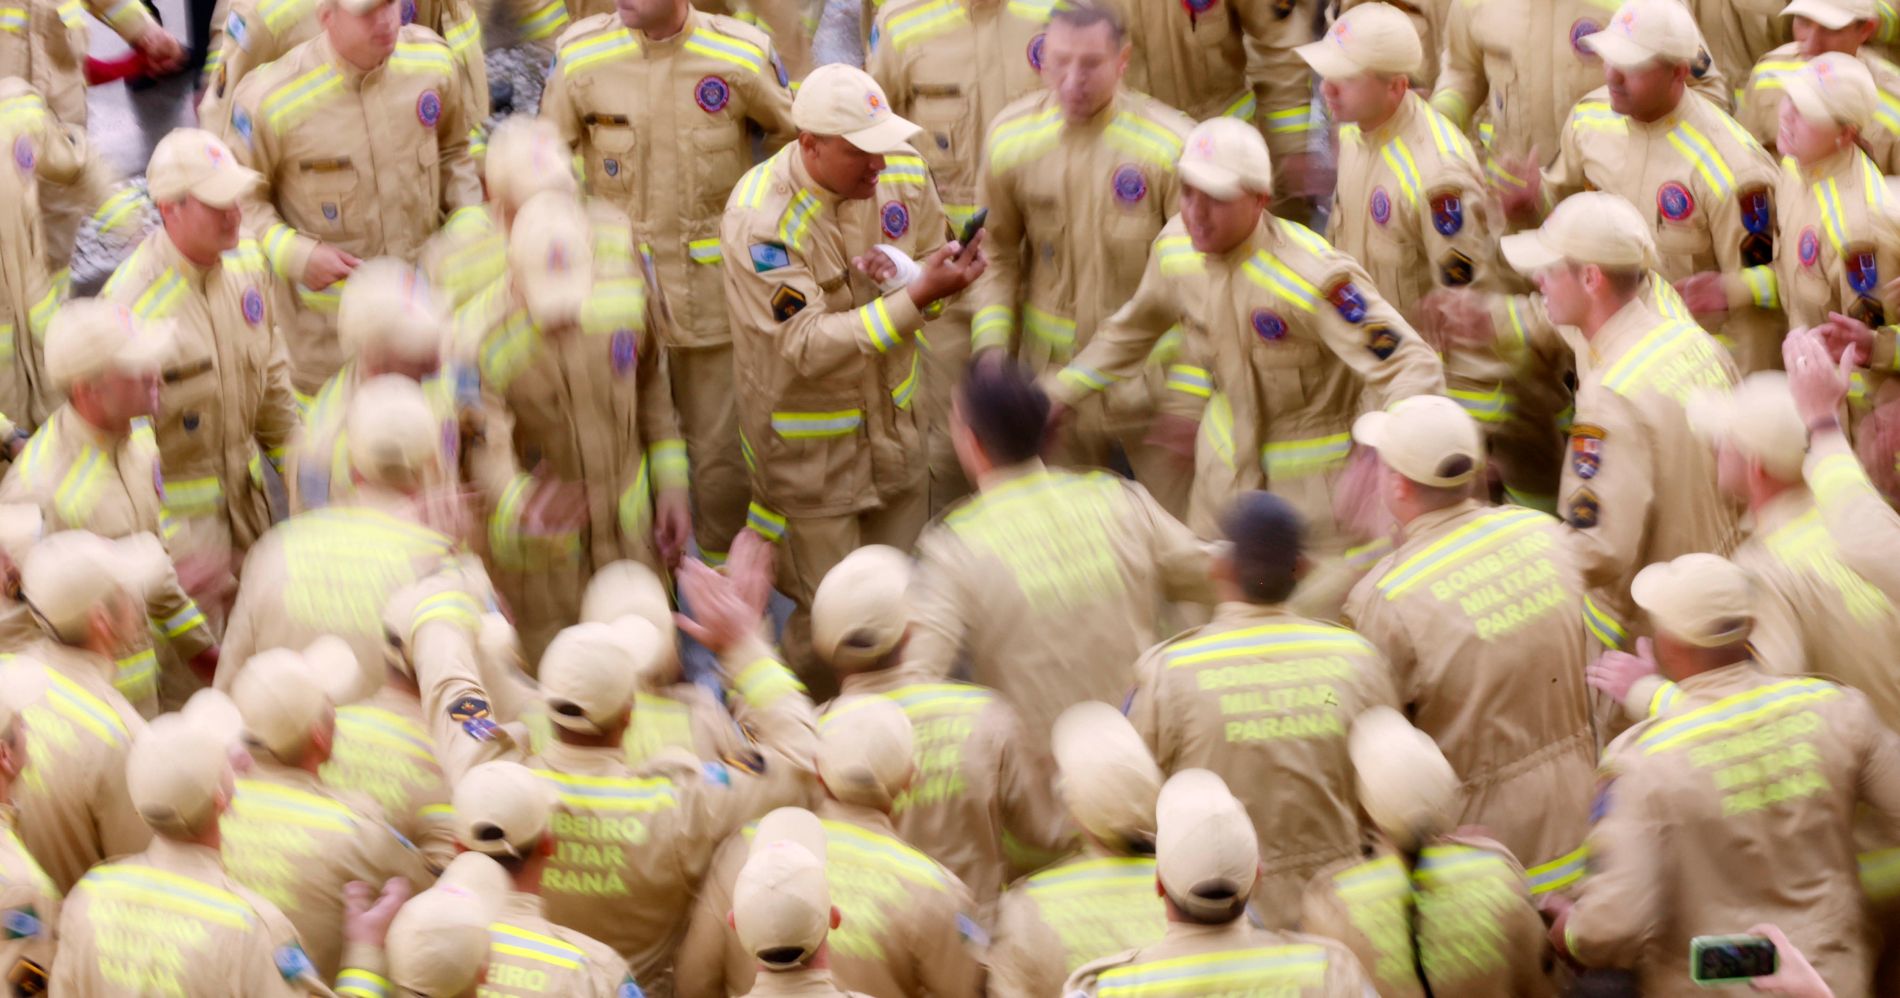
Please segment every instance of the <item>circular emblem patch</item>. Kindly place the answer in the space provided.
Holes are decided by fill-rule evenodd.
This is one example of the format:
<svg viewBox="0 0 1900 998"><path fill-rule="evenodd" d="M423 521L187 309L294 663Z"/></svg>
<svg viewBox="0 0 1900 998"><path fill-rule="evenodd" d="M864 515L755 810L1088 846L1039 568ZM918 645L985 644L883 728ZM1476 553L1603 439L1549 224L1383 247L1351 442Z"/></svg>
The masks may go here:
<svg viewBox="0 0 1900 998"><path fill-rule="evenodd" d="M1695 204L1693 196L1684 185L1674 181L1663 184L1659 189L1657 197L1659 213L1666 219L1679 222L1688 219L1694 212Z"/></svg>
<svg viewBox="0 0 1900 998"><path fill-rule="evenodd" d="M327 221L334 222L338 220L339 214L339 208L336 202L323 202L321 205L321 212L323 216Z"/></svg>
<svg viewBox="0 0 1900 998"><path fill-rule="evenodd" d="M1148 182L1139 168L1131 164L1124 164L1117 168L1112 179L1113 192L1117 200L1129 204L1137 203L1146 197L1148 190Z"/></svg>
<svg viewBox="0 0 1900 998"><path fill-rule="evenodd" d="M603 159L603 168L605 173L610 177L618 176L620 168L616 159L610 158Z"/></svg>
<svg viewBox="0 0 1900 998"><path fill-rule="evenodd" d="M1256 309L1251 314L1251 325L1258 336L1264 341L1273 342L1283 339L1287 330L1284 320L1274 312L1264 309Z"/></svg>
<svg viewBox="0 0 1900 998"><path fill-rule="evenodd" d="M415 22L417 14L417 8L415 0L402 0L401 7L401 18L404 25L411 24Z"/></svg>
<svg viewBox="0 0 1900 998"><path fill-rule="evenodd" d="M1391 213L1391 204L1388 193L1381 187L1375 187L1370 198L1370 213L1373 220L1380 226L1384 226L1389 222Z"/></svg>
<svg viewBox="0 0 1900 998"><path fill-rule="evenodd" d="M1818 260L1819 252L1819 243L1816 231L1812 226L1803 229L1798 239L1798 250L1800 263L1804 266L1813 267Z"/></svg>
<svg viewBox="0 0 1900 998"><path fill-rule="evenodd" d="M21 135L16 138L13 147L13 157L17 167L24 173L31 173L36 165L36 158L35 151L30 135Z"/></svg>
<svg viewBox="0 0 1900 998"><path fill-rule="evenodd" d="M1027 60L1034 71L1041 72L1043 65L1043 56L1046 37L1046 33L1038 33L1032 38L1027 47Z"/></svg>
<svg viewBox="0 0 1900 998"><path fill-rule="evenodd" d="M634 369L637 362L637 343L633 331L623 328L613 334L611 342L611 361L616 374L625 374Z"/></svg>
<svg viewBox="0 0 1900 998"><path fill-rule="evenodd" d="M889 239L897 239L906 234L909 227L909 219L907 207L898 201L891 201L884 204L880 213L881 226L884 236Z"/></svg>
<svg viewBox="0 0 1900 998"><path fill-rule="evenodd" d="M716 113L723 109L730 100L730 87L720 76L710 75L699 80L694 91L695 100L700 109L710 114Z"/></svg>
<svg viewBox="0 0 1900 998"><path fill-rule="evenodd" d="M418 99L416 107L418 120L426 127L434 127L438 122L442 107L440 98L433 89L423 91Z"/></svg>
<svg viewBox="0 0 1900 998"><path fill-rule="evenodd" d="M1571 27L1569 31L1569 42L1574 52L1583 58L1595 58L1594 54L1584 49L1581 43L1582 39L1601 30L1601 26L1596 22L1588 18L1579 18Z"/></svg>
<svg viewBox="0 0 1900 998"><path fill-rule="evenodd" d="M241 299L241 307L243 315L247 322L253 325L258 325L264 317L264 304L261 294L257 288L253 287L246 290Z"/></svg>
<svg viewBox="0 0 1900 998"><path fill-rule="evenodd" d="M1205 13L1213 8L1218 0L1181 0L1190 14L1198 16Z"/></svg>

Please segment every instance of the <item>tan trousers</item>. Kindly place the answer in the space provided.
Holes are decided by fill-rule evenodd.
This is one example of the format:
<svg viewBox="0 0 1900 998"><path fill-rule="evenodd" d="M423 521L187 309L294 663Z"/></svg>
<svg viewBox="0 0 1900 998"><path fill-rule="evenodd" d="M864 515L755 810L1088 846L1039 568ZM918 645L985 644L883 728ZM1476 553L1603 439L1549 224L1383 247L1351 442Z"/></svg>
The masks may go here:
<svg viewBox="0 0 1900 998"><path fill-rule="evenodd" d="M810 608L813 595L826 574L851 551L868 544L884 544L909 552L928 519L928 488L922 479L914 486L886 501L881 507L860 513L825 517L788 517L777 560L777 589L795 603L780 644L789 665L810 690L813 701L822 703L837 694L838 682L828 666L817 659L811 644Z"/></svg>
<svg viewBox="0 0 1900 998"><path fill-rule="evenodd" d="M702 553L717 562L722 561L737 533L745 526L750 489L735 411L736 388L731 344L713 346L666 348L675 406L688 453L695 538Z"/></svg>

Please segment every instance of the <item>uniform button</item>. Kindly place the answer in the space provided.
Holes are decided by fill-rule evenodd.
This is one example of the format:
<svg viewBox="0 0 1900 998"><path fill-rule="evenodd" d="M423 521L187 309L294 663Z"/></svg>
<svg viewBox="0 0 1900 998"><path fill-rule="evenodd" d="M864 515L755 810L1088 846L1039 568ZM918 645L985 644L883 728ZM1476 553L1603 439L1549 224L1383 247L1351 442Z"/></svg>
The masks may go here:
<svg viewBox="0 0 1900 998"><path fill-rule="evenodd" d="M188 412L184 414L182 421L184 428L188 431L195 431L199 425L200 419L200 414L196 412Z"/></svg>

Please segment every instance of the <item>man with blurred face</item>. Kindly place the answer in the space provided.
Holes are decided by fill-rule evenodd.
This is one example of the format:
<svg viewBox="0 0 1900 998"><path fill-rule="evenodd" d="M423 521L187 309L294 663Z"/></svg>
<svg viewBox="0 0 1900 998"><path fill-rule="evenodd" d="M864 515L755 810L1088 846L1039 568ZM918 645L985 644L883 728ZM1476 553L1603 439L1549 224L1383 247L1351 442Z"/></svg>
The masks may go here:
<svg viewBox="0 0 1900 998"><path fill-rule="evenodd" d="M386 255L415 263L427 240L456 209L481 203L481 187L468 151L471 121L450 46L427 28L401 24L401 5L391 0L321 0L317 13L323 32L247 78L237 87L226 137L241 162L262 174L263 183L243 199L246 219L277 276L295 285L296 306L286 321L293 387L310 394L342 365L335 321L343 283L364 258Z"/></svg>
<svg viewBox="0 0 1900 998"><path fill-rule="evenodd" d="M165 511L178 531L169 539L185 585L218 622L235 588L235 572L245 550L269 525L269 511L258 468L265 458L279 467L297 419L275 307L280 289L257 243L241 236L238 199L258 181L213 134L195 129L177 129L157 145L147 177L162 222L108 280L103 296L132 308L146 319L176 319L179 339L165 364L156 432L165 482Z"/></svg>
<svg viewBox="0 0 1900 998"><path fill-rule="evenodd" d="M999 111L989 131L976 199L990 209L987 223L996 263L973 291L972 350L1009 349L1035 373L1053 372L1074 357L1138 284L1150 243L1178 208L1180 188L1174 165L1192 121L1158 101L1121 86L1131 55L1123 24L1108 7L1086 4L1064 5L1052 13L1042 57L1046 90L1022 98ZM1129 372L1130 379L1076 409L1054 458L1057 464L1111 466L1123 454L1138 480L1178 517L1187 506L1188 482L1183 470L1192 461L1192 433L1185 421L1154 418L1162 371L1158 363Z"/></svg>
<svg viewBox="0 0 1900 998"><path fill-rule="evenodd" d="M1779 113L1787 98L1786 80L1818 56L1832 52L1852 58L1866 67L1880 96L1877 113L1861 134L1862 146L1883 173L1900 172L1900 67L1876 54L1868 44L1877 30L1880 14L1875 0L1793 0L1781 12L1795 39L1763 55L1754 67L1741 94L1737 117L1770 151L1789 156L1791 151L1779 147Z"/></svg>

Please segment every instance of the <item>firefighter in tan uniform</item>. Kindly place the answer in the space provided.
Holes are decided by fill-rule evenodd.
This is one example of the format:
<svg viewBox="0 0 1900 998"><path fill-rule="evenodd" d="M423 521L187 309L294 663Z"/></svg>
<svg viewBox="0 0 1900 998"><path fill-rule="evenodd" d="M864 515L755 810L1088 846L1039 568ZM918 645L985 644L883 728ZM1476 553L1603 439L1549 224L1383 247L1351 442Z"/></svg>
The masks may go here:
<svg viewBox="0 0 1900 998"><path fill-rule="evenodd" d="M851 553L828 574L814 597L813 628L818 655L840 675L840 696L882 695L899 704L912 724L916 773L911 784L893 804L892 824L902 840L947 866L970 890L974 901L985 914L1008 881L1012 857L1059 854L1066 832L1054 796L1042 741L1023 728L1016 710L992 690L926 673L907 658L909 555L875 544Z"/></svg>
<svg viewBox="0 0 1900 998"><path fill-rule="evenodd" d="M843 917L829 937L830 964L839 988L895 998L929 995L971 998L983 992L983 970L979 961L982 936L967 889L952 873L897 837L889 813L914 776L912 727L899 706L883 696L854 696L834 703L821 727L816 759L824 794L815 809L824 835L810 846L823 851L831 899ZM724 842L694 908L679 959L676 993L682 998L744 994L753 987L758 964L730 928L726 915L733 907L736 880L754 842L770 838L783 813L776 812Z"/></svg>
<svg viewBox="0 0 1900 998"><path fill-rule="evenodd" d="M1067 977L1083 964L1161 940L1166 928L1165 906L1155 893L1155 803L1164 777L1137 732L1114 706L1085 700L1062 713L1050 738L1059 773L1059 796L1081 833L1081 847L1068 857L1012 885L999 899L988 957L990 994L1001 996L1057 995Z"/></svg>
<svg viewBox="0 0 1900 998"><path fill-rule="evenodd" d="M28 555L21 571L22 596L38 610L45 636L17 652L19 667L35 671L44 690L22 712L27 721L27 761L12 801L19 807L17 833L62 893L70 890L87 869L107 858L144 848L151 834L133 810L124 781L126 752L144 723L132 705L113 687L114 659L143 641L144 622L137 608L158 554L149 537L108 541L82 531L66 531L40 542Z"/></svg>
<svg viewBox="0 0 1900 998"><path fill-rule="evenodd" d="M762 825L751 852L735 881L730 918L744 950L757 961L759 972L748 995L756 996L800 995L815 998L846 998L857 993L840 990L829 969L828 934L842 924L842 913L832 904L824 859L824 830L815 815L787 808L775 813L775 824L799 824L802 831L781 836Z"/></svg>
<svg viewBox="0 0 1900 998"><path fill-rule="evenodd" d="M1222 597L1210 623L1154 647L1136 666L1138 682L1127 711L1164 771L1208 769L1241 790L1252 826L1259 831L1260 873L1251 886L1263 924L1278 929L1293 926L1301 889L1318 868L1356 854L1362 837L1353 801L1345 738L1355 716L1367 709L1396 702L1386 660L1372 644L1350 630L1300 617L1284 606L1300 575L1302 525L1291 507L1278 497L1258 492L1241 495L1222 525L1231 551L1216 559L1212 572ZM1300 772L1297 782L1275 781L1273 773Z"/></svg>
<svg viewBox="0 0 1900 998"><path fill-rule="evenodd" d="M1730 90L1731 102L1725 106L1739 110L1752 69L1768 51L1785 42L1789 36L1789 23L1781 18L1784 0L1684 0L1693 12L1715 67Z"/></svg>
<svg viewBox="0 0 1900 998"><path fill-rule="evenodd" d="M1396 547L1355 586L1345 609L1352 626L1385 654L1406 717L1438 742L1460 779L1453 815L1459 825L1481 826L1531 869L1533 886L1541 895L1579 871L1573 853L1583 840L1597 755L1584 676L1587 643L1583 626L1583 587L1559 520L1518 506L1492 507L1472 495L1481 486L1484 452L1477 426L1466 414L1438 397L1416 397L1360 418L1353 431L1359 442L1376 450L1380 458L1379 493L1402 533Z"/></svg>
<svg viewBox="0 0 1900 998"><path fill-rule="evenodd" d="M1633 583L1636 597L1655 623L1655 661L1684 694L1674 713L1650 719L1625 734L1604 764L1614 776L1589 839L1591 870L1573 906L1557 905L1550 937L1563 954L1587 966L1634 968L1643 994L1667 997L1702 993L1686 966L1692 937L1760 923L1778 924L1839 994L1871 994L1872 952L1859 896L1855 852L1856 813L1890 841L1900 830L1900 737L1883 725L1863 694L1819 679L1775 676L1753 661L1747 642L1758 600L1746 572L1714 554L1692 554L1644 568Z"/></svg>
<svg viewBox="0 0 1900 998"><path fill-rule="evenodd" d="M491 945L482 993L503 998L542 995L578 998L617 998L640 993L624 961L611 947L546 918L541 880L563 837L556 821L557 794L554 787L520 763L497 760L474 767L455 784L454 805L460 846L493 858L508 873L511 884L491 926Z"/></svg>
<svg viewBox="0 0 1900 998"><path fill-rule="evenodd" d="M490 927L509 888L509 877L494 861L477 852L462 852L432 887L408 900L390 921L385 941L389 982L399 994L431 995L446 998L477 998L478 984L489 968ZM383 992L367 989L363 993L373 998Z"/></svg>
<svg viewBox="0 0 1900 998"><path fill-rule="evenodd" d="M82 300L63 305L48 330L45 366L49 381L69 398L35 433L0 485L1 502L32 502L40 507L48 530L83 529L105 536L166 535L158 452L149 421L157 403L161 362L173 345L176 324L171 320L145 321L127 307L100 300ZM201 611L182 586L168 558L162 578L147 591L148 612L177 662L188 663L197 681L209 676L217 661L217 639ZM158 660L150 653L124 660L115 684L146 713L156 712L163 685L166 703L180 703L199 683L168 659L162 675Z"/></svg>
<svg viewBox="0 0 1900 998"><path fill-rule="evenodd" d="M1554 994L1544 975L1545 928L1532 902L1525 872L1506 848L1491 839L1453 830L1460 807L1460 780L1429 735L1414 728L1395 710L1375 709L1359 716L1348 739L1361 804L1377 829L1362 858L1345 861L1316 875L1301 900L1300 919L1303 930L1340 941L1350 948L1373 979L1380 998L1422 998L1428 983L1432 994L1488 994L1530 997Z"/></svg>
<svg viewBox="0 0 1900 998"><path fill-rule="evenodd" d="M1119 995L1125 987L1151 993L1190 995L1217 991L1244 980L1253 988L1300 997L1371 995L1370 979L1347 948L1330 939L1256 927L1245 917L1260 867L1258 840L1245 808L1217 775L1202 769L1187 769L1173 775L1163 787L1157 803L1156 886L1166 905L1168 925L1161 941L1081 966L1062 987L1064 995Z"/></svg>
<svg viewBox="0 0 1900 998"><path fill-rule="evenodd" d="M43 989L55 957L61 893L17 835L19 815L13 803L28 759L28 712L46 692L50 682L43 672L24 665L0 665L0 919L11 927L0 947L0 967L18 992Z"/></svg>
<svg viewBox="0 0 1900 998"><path fill-rule="evenodd" d="M1236 494L1265 487L1292 503L1306 523L1311 550L1328 555L1340 547L1330 493L1351 449L1350 424L1364 406L1445 389L1439 358L1376 290L1360 265L1299 224L1266 215L1270 170L1267 150L1256 134L1217 118L1197 126L1180 160L1187 190L1181 215L1160 232L1134 297L1104 324L1093 344L1058 374L1052 393L1058 401L1071 404L1139 369L1153 344L1178 323L1185 333L1182 359L1170 368L1166 406L1184 416L1200 410L1190 526L1211 537Z"/></svg>
<svg viewBox="0 0 1900 998"><path fill-rule="evenodd" d="M1006 106L1041 87L1051 0L905 0L880 7L866 68L890 97L895 112L918 123L923 133L913 141L937 185L951 229L959 233L977 211L984 138L992 121ZM964 480L947 432L950 398L970 355L970 321L975 305L967 299L954 304L929 330L925 359L932 512L970 491L971 484Z"/></svg>
<svg viewBox="0 0 1900 998"><path fill-rule="evenodd" d="M393 594L455 558L455 540L426 523L428 481L438 478L441 425L414 383L390 374L365 384L351 403L347 426L351 473L358 483L354 501L291 517L264 535L247 557L229 628L231 655L223 659L216 677L216 687L226 690L252 654L272 648L303 647L324 633L348 640L358 661L380 662L386 640L381 618Z"/></svg>
<svg viewBox="0 0 1900 998"><path fill-rule="evenodd" d="M468 155L470 121L453 55L439 36L421 26L401 26L396 0L321 0L317 15L325 30L246 79L235 92L228 135L239 160L262 173L264 184L245 198L246 221L276 273L294 288L296 303L287 333L293 387L313 394L343 363L335 331L340 285L363 259L386 254L414 262L427 240L454 210L481 203L477 170Z"/></svg>
<svg viewBox="0 0 1900 998"><path fill-rule="evenodd" d="M562 34L540 111L554 125L583 162L588 189L634 218L633 241L650 251L660 284L668 290L674 320L663 344L691 469L699 547L717 559L745 525L749 491L736 414L732 326L722 284L720 221L734 186L753 164L753 131L761 132L768 155L794 137L788 75L768 35L733 18L697 11L685 0L666 0L579 19Z"/></svg>
<svg viewBox="0 0 1900 998"><path fill-rule="evenodd" d="M1812 492L1824 527L1846 565L1893 599L1900 599L1900 574L1891 558L1900 548L1900 521L1870 480L1864 467L1860 464L1837 416L1850 388L1849 372L1830 359L1819 330L1796 330L1784 344L1791 390L1810 436L1808 454L1802 468L1803 478Z"/></svg>
<svg viewBox="0 0 1900 998"><path fill-rule="evenodd" d="M1864 125L1860 144L1883 174L1900 170L1900 67L1879 55L1869 43L1878 25L1875 0L1800 0L1790 3L1780 14L1791 22L1795 40L1765 53L1752 67L1736 116L1767 149L1788 156L1790 151L1778 149L1780 110L1787 97L1787 80L1811 60L1825 53L1839 53L1863 64L1876 85L1877 101L1872 118Z"/></svg>
<svg viewBox="0 0 1900 998"><path fill-rule="evenodd" d="M257 180L213 134L195 129L177 129L159 141L146 180L164 222L116 270L101 294L148 320L175 319L178 337L164 367L156 428L170 547L220 624L236 584L235 574L245 551L270 524L262 462L281 470L285 449L298 423L275 306L280 288L257 243L240 235L238 200Z"/></svg>
<svg viewBox="0 0 1900 998"><path fill-rule="evenodd" d="M66 898L59 927L60 951L50 984L53 994L127 995L153 992L285 996L333 994L317 977L290 921L271 903L246 889L227 872L219 855L220 818L230 810L235 780L225 742L181 716L166 716L138 736L126 764L126 782L137 812L155 834L147 849L92 868ZM367 960L351 958L352 966L374 966L381 961L371 954Z"/></svg>
<svg viewBox="0 0 1900 998"><path fill-rule="evenodd" d="M823 66L804 82L792 111L800 138L746 175L734 191L719 234L726 294L733 311L739 421L753 487L747 527L768 540L780 541L777 588L796 603L783 644L808 685L822 692L830 679L810 662L808 608L815 586L841 557L864 542L908 548L924 525L928 506L924 421L916 397L922 375L917 335L926 320L980 275L987 261L980 242L967 248L947 241L946 223L928 171L906 142L918 128L892 112L880 86L861 70Z"/></svg>
<svg viewBox="0 0 1900 998"><path fill-rule="evenodd" d="M1659 314L1641 295L1642 273L1656 262L1650 226L1630 203L1608 193L1581 193L1562 201L1539 230L1508 237L1501 244L1508 263L1537 282L1553 322L1581 330L1580 373L1568 455L1560 488L1561 513L1570 527L1564 538L1584 584L1584 625L1599 646L1619 649L1643 629L1628 595L1630 579L1646 564L1694 551L1730 552L1737 541L1736 511L1717 487L1713 456L1691 433L1684 410L1685 399L1697 388L1726 389L1736 381L1735 366L1712 337L1691 321Z"/></svg>
<svg viewBox="0 0 1900 998"><path fill-rule="evenodd" d="M1743 370L1765 369L1777 364L1783 319L1749 301L1730 304L1722 283L1750 268L1770 264L1775 256L1775 188L1778 178L1773 162L1731 117L1685 88L1699 49L1696 23L1678 0L1627 0L1605 29L1581 43L1603 60L1608 85L1581 99L1562 128L1557 160L1504 200L1508 208L1530 206L1532 216L1580 189L1616 193L1651 217L1660 273L1681 285L1689 306L1727 344ZM1693 283L1682 279L1704 271L1710 274Z"/></svg>
<svg viewBox="0 0 1900 998"><path fill-rule="evenodd" d="M994 265L972 291L972 349L1008 349L1039 373L1059 368L1086 346L1137 284L1150 242L1177 210L1180 188L1174 167L1192 120L1121 84L1131 51L1121 21L1105 6L1075 6L1052 11L1044 48L1046 90L1017 100L991 119L976 197L987 209ZM1139 481L1177 517L1185 513L1189 482L1179 453L1150 440L1160 382L1159 364L1146 364L1075 412L1065 429L1056 464L1110 466L1119 448Z"/></svg>
<svg viewBox="0 0 1900 998"><path fill-rule="evenodd" d="M0 420L0 434L9 457L61 398L45 381L43 362L44 332L64 293L58 265L51 263L46 250L48 232L41 209L45 180L69 177L79 167L78 152L38 91L19 78L0 79L0 146L11 152L12 169L0 168L0 204L7 205L0 217Z"/></svg>
<svg viewBox="0 0 1900 998"><path fill-rule="evenodd" d="M486 332L488 323L505 317L507 302L503 286L507 271L506 236L524 204L537 194L552 190L578 195L580 187L570 153L552 122L515 114L499 122L489 136L481 162L485 202L480 206L454 213L423 249L419 266L452 312L480 308L480 320L457 321L457 334ZM470 405L470 379L477 377L473 354L478 344L454 342L445 361L457 365L458 404Z"/></svg>
<svg viewBox="0 0 1900 998"><path fill-rule="evenodd" d="M255 766L237 780L229 811L222 820L222 856L231 877L279 907L296 928L310 959L323 980L332 980L343 965L344 887L360 880L380 890L387 879L401 877L420 890L432 877L416 848L385 823L380 807L366 799L341 795L324 784L318 773L336 739L335 706L359 671L346 642L325 636L301 652L278 648L254 656L230 689ZM300 831L285 835L288 825Z"/></svg>
<svg viewBox="0 0 1900 998"><path fill-rule="evenodd" d="M918 564L908 593L912 623L905 659L928 675L949 676L966 657L970 679L1003 695L1029 732L1047 731L1064 708L1088 698L1119 704L1135 678L1134 662L1161 634L1156 604L1167 601L1214 603L1207 548L1138 485L1106 472L1073 472L1046 467L1038 456L1050 402L1021 367L1001 357L982 357L968 370L954 402L952 432L965 472L978 489L930 528L917 544Z"/></svg>

